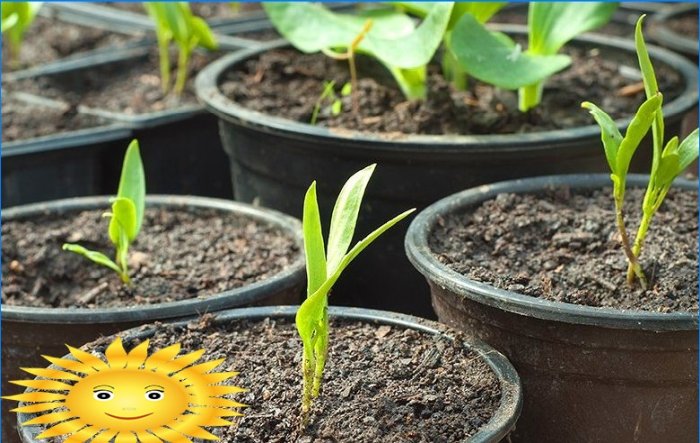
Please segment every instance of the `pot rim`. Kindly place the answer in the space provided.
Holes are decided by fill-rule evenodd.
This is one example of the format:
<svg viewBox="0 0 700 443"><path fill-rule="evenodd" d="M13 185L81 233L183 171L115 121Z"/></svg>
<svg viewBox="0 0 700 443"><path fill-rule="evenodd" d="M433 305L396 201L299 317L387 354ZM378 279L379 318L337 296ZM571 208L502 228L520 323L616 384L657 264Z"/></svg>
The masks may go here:
<svg viewBox="0 0 700 443"><path fill-rule="evenodd" d="M654 36L659 43L666 45L674 49L690 55L695 55L697 58L699 45L698 40L678 33L671 29L668 25L669 20L685 13L698 10L698 3L680 3L666 6L653 15L651 19L654 25L651 29Z"/></svg>
<svg viewBox="0 0 700 443"><path fill-rule="evenodd" d="M562 185L569 185L575 189L589 189L611 186L608 174L567 174L536 177L504 181L472 188L441 199L420 212L412 221L405 238L405 248L408 258L417 270L433 283L472 300L509 312L529 317L564 323L595 326L616 329L630 329L660 331L698 331L698 314L691 312L666 313L594 307L546 300L498 288L468 278L440 263L430 252L428 237L438 219L448 214L464 210L504 192L520 194L539 191ZM648 181L648 175L630 174L628 178L628 186L644 187ZM698 183L678 178L673 184L684 189L698 189Z"/></svg>
<svg viewBox="0 0 700 443"><path fill-rule="evenodd" d="M155 207L174 206L217 210L236 213L278 228L295 241L299 249L298 256L290 266L269 278L241 287L225 291L203 298L196 298L177 301L115 308L52 308L19 306L2 304L0 309L2 321L54 323L61 324L70 322L83 324L110 323L121 321L137 321L142 322L160 319L181 317L212 312L258 301L262 295L280 291L302 284L305 280L305 268L301 222L295 218L274 210L263 208L258 208L248 204L221 199L193 196L161 195L149 195L145 198L148 206ZM25 218L52 212L67 212L109 207L109 196L92 196L63 199L24 205L3 209L1 216L3 222L12 219Z"/></svg>
<svg viewBox="0 0 700 443"><path fill-rule="evenodd" d="M501 440L513 429L521 412L523 401L522 387L518 373L507 358L502 354L477 338L469 337L467 341L461 340L465 347L475 352L487 363L498 379L501 386L501 401L490 421L478 430L467 442L472 443L482 443ZM454 330L445 325L429 320L404 314L360 308L329 306L329 314L334 317L407 328L430 334L439 334L453 340ZM227 323L245 319L260 320L266 318L288 318L293 320L299 306L269 306L232 309L217 312L213 324ZM153 336L154 330L137 327L117 333L123 337L144 339ZM32 437L38 433L37 426L18 426L23 442L36 442ZM167 322L176 325L185 325L197 317L188 318ZM28 420L28 414L17 413L18 423Z"/></svg>
<svg viewBox="0 0 700 443"><path fill-rule="evenodd" d="M224 96L219 88L219 81L232 66L269 50L292 46L284 40L275 40L259 47L241 51L220 58L203 69L196 78L195 85L198 98L208 110L224 121L268 133L283 133L289 136L321 138L336 143L343 142L358 150L382 151L391 152L411 149L433 153L451 152L468 150L474 152L490 151L495 147L502 151L543 150L547 151L562 148L545 142L554 139L571 142L598 136L599 127L594 124L573 128L522 134L474 135L420 135L408 134L399 136L387 134L345 130L333 130L266 114L247 109ZM656 46L648 45L648 50L652 59L668 65L680 74L685 84L678 97L664 105L663 109L666 116L680 118L682 114L697 105L698 95L696 87L698 75L697 67L680 55ZM571 41L602 46L635 54L634 42L623 38L593 34L584 34ZM491 25L490 29L516 34L525 34L527 28L520 25ZM631 117L616 121L618 128L623 129L631 122Z"/></svg>

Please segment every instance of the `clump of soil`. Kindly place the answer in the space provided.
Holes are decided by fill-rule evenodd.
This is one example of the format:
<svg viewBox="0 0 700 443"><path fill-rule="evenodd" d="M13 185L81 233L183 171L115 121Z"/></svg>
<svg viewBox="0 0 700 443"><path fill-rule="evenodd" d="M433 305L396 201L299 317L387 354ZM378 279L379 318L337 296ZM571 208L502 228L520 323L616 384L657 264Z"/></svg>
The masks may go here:
<svg viewBox="0 0 700 443"><path fill-rule="evenodd" d="M524 114L517 110L517 92L498 89L470 78L468 91L457 91L442 76L436 64L429 67L427 100L407 102L391 77L376 63L365 58L359 61L361 70L357 91L360 107L357 115L350 111L352 97L342 97L344 111L337 116L332 115L328 104L323 105L318 121L320 126L384 133L425 134L499 134L536 132L589 125L593 124L591 117L580 108L580 102L588 100L599 105L615 118L627 117L644 101L644 91L636 86L641 80L634 54L606 53L595 47L569 45L565 52L573 58L572 66L550 78L546 84L541 106ZM245 107L268 114L308 123L326 82L334 81L338 91L349 79L347 63L335 61L322 54L302 54L290 48L268 52L247 61L225 75L220 86L226 96ZM678 96L682 88L680 76L664 64L656 63L657 75L667 103Z"/></svg>
<svg viewBox="0 0 700 443"><path fill-rule="evenodd" d="M180 97L171 92L164 96L161 86L158 55L155 49L146 57L130 59L124 62L114 63L60 75L45 76L16 82L16 89L74 104L103 109L132 115L166 110L184 106L198 104L194 88L194 80L198 72L217 57L220 53L193 52L188 68L188 78L185 89ZM177 52L171 52L171 88L175 80L177 64Z"/></svg>
<svg viewBox="0 0 700 443"><path fill-rule="evenodd" d="M166 302L207 296L250 284L276 274L300 260L300 250L294 239L279 229L245 217L220 211L171 207L167 209L155 208L146 210L142 229L130 252L129 266L133 284L125 286L113 271L93 263L85 258L61 249L63 242L76 243L112 257L114 249L107 236L108 220L102 217L103 210L83 211L60 216L50 215L21 220L2 220L2 304L41 307L115 307Z"/></svg>
<svg viewBox="0 0 700 443"><path fill-rule="evenodd" d="M627 266L618 235L611 189L591 191L575 191L564 188L538 195L504 194L483 203L466 213L452 214L441 220L430 235L429 243L433 254L449 268L471 279L503 289L549 300L597 307L664 312L697 311L698 266L697 245L698 195L696 191L671 190L651 225L640 260L651 287L644 292L637 283L632 289L626 283ZM633 240L638 225L643 190L629 189L626 196L626 222L628 231Z"/></svg>
<svg viewBox="0 0 700 443"><path fill-rule="evenodd" d="M37 106L9 97L3 94L2 99L2 141L12 141L49 135L61 132L88 128L106 124L104 120L97 117L77 113L77 108L68 106L62 109Z"/></svg>
<svg viewBox="0 0 700 443"><path fill-rule="evenodd" d="M241 374L225 383L245 387L250 391L230 397L247 405L243 417L234 417L232 427L208 428L225 443L244 442L432 442L461 442L489 421L500 404L502 388L497 378L485 362L463 345L463 336L457 332L455 340L389 325L380 326L342 320L332 320L329 354L321 396L314 403L309 425L305 431L299 431L300 398L302 383L300 371L301 344L293 322L282 319L239 321L223 326L214 326L205 318L184 327L156 326L155 336L150 339L150 349L159 349L174 343L182 343L183 352L204 349L207 360L226 358L216 371L235 371ZM83 348L102 353L113 338L104 338ZM138 340L124 341L127 348L136 345Z"/></svg>
<svg viewBox="0 0 700 443"><path fill-rule="evenodd" d="M8 72L50 62L86 51L102 48L122 46L144 36L121 34L93 27L77 25L60 21L54 18L38 16L27 31L21 49L19 65L14 67L11 60L8 42L4 38L2 50L2 71Z"/></svg>

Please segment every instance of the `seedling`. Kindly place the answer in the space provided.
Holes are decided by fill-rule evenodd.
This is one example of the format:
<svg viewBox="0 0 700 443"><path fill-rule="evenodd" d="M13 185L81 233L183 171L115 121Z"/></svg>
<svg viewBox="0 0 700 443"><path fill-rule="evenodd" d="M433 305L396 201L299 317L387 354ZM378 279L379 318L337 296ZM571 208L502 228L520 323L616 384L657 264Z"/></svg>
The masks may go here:
<svg viewBox="0 0 700 443"><path fill-rule="evenodd" d="M628 264L627 281L629 285L633 285L635 276L644 290L648 287L648 282L639 263L639 258L652 218L659 208L668 192L674 179L698 157L698 128L679 143L678 135L671 138L664 148L664 125L662 105L662 95L659 90L654 71L642 33L643 14L637 22L635 32L635 43L645 91L647 99L639 108L623 137L611 117L592 103L586 101L581 105L590 111L601 129L601 136L607 160L610 168L616 212L617 225ZM633 155L650 127L652 131L653 144L653 154L650 178L642 204L642 218L632 246L625 228L623 205L627 172Z"/></svg>
<svg viewBox="0 0 700 443"><path fill-rule="evenodd" d="M331 115L336 116L341 114L343 105L341 98L336 94L334 89L335 85L335 81L329 81L324 83L324 88L315 105L312 114L310 122L314 126L317 122L318 115L324 102L329 101L331 105ZM343 85L340 93L343 98L351 94L352 88L351 82Z"/></svg>
<svg viewBox="0 0 700 443"><path fill-rule="evenodd" d="M43 2L1 2L0 6L1 12L1 32L8 40L11 62L13 66L19 65L20 51L25 32L30 26L34 20Z"/></svg>
<svg viewBox="0 0 700 443"><path fill-rule="evenodd" d="M109 218L108 236L116 248L116 252L114 261L101 252L89 250L77 244L65 243L63 249L83 256L116 272L125 284L130 284L128 269L128 249L137 237L142 224L145 202L145 177L137 140L132 140L125 154L117 196L112 201L111 211L103 215Z"/></svg>
<svg viewBox="0 0 700 443"><path fill-rule="evenodd" d="M348 251L354 232L361 202L367 185L376 165L372 164L350 177L343 187L337 199L333 210L327 244L325 249L316 192L316 182L312 183L305 196L303 212L303 231L308 283L307 290L307 298L300 307L296 315L296 325L303 344L302 372L303 376L302 423L306 423L313 399L319 395L327 354L329 338L329 327L327 310L329 292L343 271L355 257L384 232L415 210L411 209L393 218L375 230Z"/></svg>
<svg viewBox="0 0 700 443"><path fill-rule="evenodd" d="M192 52L199 46L209 50L214 50L218 48L218 44L211 30L205 21L201 18L193 15L187 2L145 2L144 6L149 15L155 23L159 52L161 79L161 83L164 95L168 93L170 86L170 56L169 51L170 43L174 40L178 48L178 61L176 79L173 91L176 95L180 95L184 89L187 78L188 66Z"/></svg>

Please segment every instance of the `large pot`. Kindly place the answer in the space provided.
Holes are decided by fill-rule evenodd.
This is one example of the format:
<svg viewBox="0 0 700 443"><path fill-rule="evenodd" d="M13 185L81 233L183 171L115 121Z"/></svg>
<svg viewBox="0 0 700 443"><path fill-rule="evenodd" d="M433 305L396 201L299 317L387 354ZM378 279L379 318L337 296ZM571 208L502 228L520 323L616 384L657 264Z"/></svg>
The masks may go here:
<svg viewBox="0 0 700 443"><path fill-rule="evenodd" d="M698 316L693 312L660 313L592 307L549 301L497 288L470 279L450 269L434 257L428 243L429 236L436 224L448 214L463 212L502 193L532 193L564 185L574 189L593 189L609 186L610 180L606 174L544 177L509 181L474 188L448 197L428 207L415 218L408 231L405 244L409 259L430 284L433 307L441 321L488 342L511 360L521 376L525 395L525 406L512 441L533 442L696 442L698 438ZM635 176L628 179L628 187L646 186L645 176ZM697 182L679 181L677 186L697 190Z"/></svg>
<svg viewBox="0 0 700 443"><path fill-rule="evenodd" d="M242 287L230 290L204 298L197 298L173 302L115 308L86 309L82 308L42 308L2 305L2 391L9 392L8 380L20 378L19 361L24 366L34 366L42 364L41 354L63 355L66 343L82 343L138 325L159 320L176 319L235 307L255 305L270 305L299 302L305 286L304 258L302 253L290 267L267 279ZM301 250L303 246L300 221L274 211L256 208L244 204L222 200L197 197L161 196L149 196L146 204L151 207L182 207L208 209L238 213L257 221L277 227L294 239ZM57 216L76 211L105 208L109 206L107 197L87 197L28 205L2 210L2 221L22 219L49 213ZM10 404L2 402L3 424L14 423L8 419ZM3 426L3 441L15 434L7 426Z"/></svg>
<svg viewBox="0 0 700 443"><path fill-rule="evenodd" d="M304 194L310 182L317 179L319 203L323 214L329 220L335 197L347 176L375 161L379 167L365 194L366 211L360 211L359 232L369 232L384 221L410 207L422 208L442 197L475 185L511 178L548 174L587 171L606 171L607 165L601 152L599 128L594 124L578 128L537 133L501 135L445 136L407 135L401 136L332 130L251 111L230 100L222 94L218 84L227 72L268 50L284 47L284 42L272 42L259 49L232 54L211 64L198 75L196 85L198 96L219 119L222 143L229 156L235 198L240 201L253 202L297 216L301 215ZM398 226L388 232L349 269L349 278L338 283L332 303L385 309L425 316L432 316L429 304L422 295L424 285L404 256L402 243L406 227ZM683 91L677 99L668 101L664 108L668 133L679 133L682 117L697 104L697 69L685 59L668 51L650 46L649 51L656 64L664 64L680 72L684 82ZM593 46L615 58L623 54L637 70L634 42L607 36L587 35L577 38L572 44ZM635 170L648 170L649 159L642 158L651 148L647 145L638 151ZM525 33L524 27L502 24L498 29L520 35ZM623 129L629 122L628 118L617 123Z"/></svg>
<svg viewBox="0 0 700 443"><path fill-rule="evenodd" d="M483 359L499 380L502 394L500 404L491 419L466 441L472 443L494 443L502 441L515 427L522 404L522 395L519 377L507 359L500 353L481 341L474 339L463 343L465 347L477 353L479 358ZM440 335L449 339L455 333L443 325L410 316L388 312L351 308L329 307L329 317L369 323L377 326L388 325L393 327L413 329L429 335ZM293 320L298 306L277 306L271 307L236 309L219 312L210 324L213 326L242 321L261 321L267 318ZM139 328L119 333L125 342L136 339L141 340L153 337L155 330ZM41 430L36 426L20 427L21 440L26 443L38 442L35 437ZM24 422L30 418L28 414L18 414L18 422ZM179 325L186 325L188 321L179 321ZM247 420L256 420L252 417ZM371 409L373 405L367 405Z"/></svg>

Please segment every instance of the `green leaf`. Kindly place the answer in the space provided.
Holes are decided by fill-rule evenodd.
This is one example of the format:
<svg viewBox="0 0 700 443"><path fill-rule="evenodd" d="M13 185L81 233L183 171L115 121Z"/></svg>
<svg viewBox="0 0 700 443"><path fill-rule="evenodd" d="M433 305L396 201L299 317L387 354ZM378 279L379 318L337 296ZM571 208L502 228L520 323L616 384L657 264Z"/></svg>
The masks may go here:
<svg viewBox="0 0 700 443"><path fill-rule="evenodd" d="M334 100L331 107L331 111L332 115L336 116L340 114L342 110L342 102L339 100Z"/></svg>
<svg viewBox="0 0 700 443"><path fill-rule="evenodd" d="M626 131L625 136L620 144L617 157L616 167L616 171L621 177L625 177L627 173L631 159L642 140L649 130L656 117L656 114L661 107L662 103L662 95L658 94L646 100L641 106L640 106L628 127Z"/></svg>
<svg viewBox="0 0 700 443"><path fill-rule="evenodd" d="M508 3L506 2L456 2L448 25L448 29L453 29L454 26L464 14L470 14L480 23L484 24L489 20Z"/></svg>
<svg viewBox="0 0 700 443"><path fill-rule="evenodd" d="M498 36L489 31L469 14L465 14L458 22L452 32L449 41L449 48L465 70L470 74L478 79L505 89L515 89L536 83L567 67L571 61L567 55L530 55L522 51L519 45L508 44L504 42L502 35Z"/></svg>
<svg viewBox="0 0 700 443"><path fill-rule="evenodd" d="M13 13L7 17L3 17L1 22L1 26L0 29L2 33L4 33L19 23L19 15L15 13Z"/></svg>
<svg viewBox="0 0 700 443"><path fill-rule="evenodd" d="M662 187L669 185L682 170L680 167L680 161L678 153L679 141L677 136L671 139L664 150L660 160L658 168L655 175L655 186Z"/></svg>
<svg viewBox="0 0 700 443"><path fill-rule="evenodd" d="M678 148L679 164L680 172L686 169L692 162L698 158L699 149L698 132L697 128L683 140Z"/></svg>
<svg viewBox="0 0 700 443"><path fill-rule="evenodd" d="M214 50L218 49L218 43L212 31L206 22L203 18L193 16L191 23L194 35L198 38L198 44L202 47L209 50Z"/></svg>
<svg viewBox="0 0 700 443"><path fill-rule="evenodd" d="M123 163L117 197L129 199L135 207L136 223L135 233L129 233L129 238L133 241L140 230L142 223L145 205L145 196L146 192L145 175L141 158L138 141L134 139L130 144L126 152Z"/></svg>
<svg viewBox="0 0 700 443"><path fill-rule="evenodd" d="M374 56L385 65L397 68L413 68L426 65L431 59L440 44L448 23L453 6L452 3L436 3L419 26L414 29L410 18L399 12L393 11L383 11L373 16L373 26L358 46L358 51ZM366 21L365 17L331 12L321 4L302 2L276 2L262 4L275 28L301 52L311 53L330 48L347 48L364 27ZM398 32L396 23L400 21L404 24Z"/></svg>
<svg viewBox="0 0 700 443"><path fill-rule="evenodd" d="M112 210L109 228L109 235L110 239L115 246L119 247L121 242L122 230L128 241L132 241L136 238L137 232L137 224L136 207L131 199L120 197L114 200L112 204Z"/></svg>
<svg viewBox="0 0 700 443"><path fill-rule="evenodd" d="M304 249L305 249L307 277L307 295L313 294L323 283L327 279L326 261L323 237L319 211L316 193L316 182L314 181L308 189L304 199L303 220Z"/></svg>
<svg viewBox="0 0 700 443"><path fill-rule="evenodd" d="M615 173L617 169L617 155L620 144L623 138L614 121L608 114L592 103L588 102L584 102L581 106L589 110L601 129L601 137L607 161L612 172Z"/></svg>
<svg viewBox="0 0 700 443"><path fill-rule="evenodd" d="M341 95L344 96L349 96L352 92L352 84L349 82L348 82L344 84L341 90Z"/></svg>
<svg viewBox="0 0 700 443"><path fill-rule="evenodd" d="M83 256L87 258L96 263L106 267L120 274L121 274L121 269L109 258L103 254L99 252L89 250L77 244L73 244L65 243L62 247L63 250L69 251Z"/></svg>
<svg viewBox="0 0 700 443"><path fill-rule="evenodd" d="M351 243L355 228L361 204L366 187L377 164L373 164L356 173L348 179L338 196L333 210L330 227L327 249L327 265L329 273L333 273L342 260L348 249Z"/></svg>
<svg viewBox="0 0 700 443"><path fill-rule="evenodd" d="M641 15L637 22L635 29L635 45L640 68L647 98L654 96L659 92L658 85L653 67L647 50L642 31L642 26L645 15ZM653 175L659 161L664 138L664 127L663 110L659 109L657 113L653 128L654 132L653 136L654 138L653 149L654 147L652 169L651 174Z"/></svg>
<svg viewBox="0 0 700 443"><path fill-rule="evenodd" d="M617 3L607 2L530 2L528 16L529 44L528 53L543 55L554 55L569 41L580 34L597 28L607 23L617 8Z"/></svg>

